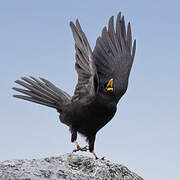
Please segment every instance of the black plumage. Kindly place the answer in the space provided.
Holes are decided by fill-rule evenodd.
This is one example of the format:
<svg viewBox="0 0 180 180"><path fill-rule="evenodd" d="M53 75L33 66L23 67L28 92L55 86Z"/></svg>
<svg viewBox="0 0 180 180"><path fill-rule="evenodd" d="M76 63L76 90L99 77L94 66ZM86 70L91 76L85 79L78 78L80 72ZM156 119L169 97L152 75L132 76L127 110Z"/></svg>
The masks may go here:
<svg viewBox="0 0 180 180"><path fill-rule="evenodd" d="M70 24L75 42L76 57L75 68L78 74L78 82L75 88L74 94L72 97L65 92L58 88L49 81L43 78L37 79L31 76L30 78L24 77L20 80L14 81L27 89L13 88L13 89L26 95L14 95L14 97L37 103L57 109L60 114L60 121L70 127L72 135L71 141L75 143L77 147L77 150L86 150L86 148L80 148L76 140L78 132L86 137L89 144L89 151L93 153L96 158L98 158L94 152L94 145L96 133L112 119L116 111L117 104L119 100L127 90L129 76L135 54L136 44L135 40L132 47L132 39L130 22L128 24L126 32L124 17L121 18L121 13L119 13L117 17L115 29L114 31L114 26L113 17L110 18L108 26L103 28L101 36L97 38L96 44L93 52L84 33L82 30L78 20L76 20L76 24L70 23Z"/></svg>

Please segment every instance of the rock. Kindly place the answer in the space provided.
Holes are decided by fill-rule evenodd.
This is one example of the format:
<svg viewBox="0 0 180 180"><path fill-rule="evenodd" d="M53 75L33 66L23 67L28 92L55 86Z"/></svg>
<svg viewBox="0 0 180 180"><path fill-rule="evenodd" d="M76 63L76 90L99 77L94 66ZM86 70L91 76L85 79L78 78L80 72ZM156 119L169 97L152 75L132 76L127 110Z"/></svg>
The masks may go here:
<svg viewBox="0 0 180 180"><path fill-rule="evenodd" d="M0 163L0 179L4 180L8 179L19 180L19 179L23 180L43 180L48 179L57 180L55 179L62 180L143 180L143 178L132 172L124 166L117 164L111 162L107 160L95 160L89 157L84 156L75 154L66 154L59 157L50 157L42 159L22 160L11 160L5 161Z"/></svg>

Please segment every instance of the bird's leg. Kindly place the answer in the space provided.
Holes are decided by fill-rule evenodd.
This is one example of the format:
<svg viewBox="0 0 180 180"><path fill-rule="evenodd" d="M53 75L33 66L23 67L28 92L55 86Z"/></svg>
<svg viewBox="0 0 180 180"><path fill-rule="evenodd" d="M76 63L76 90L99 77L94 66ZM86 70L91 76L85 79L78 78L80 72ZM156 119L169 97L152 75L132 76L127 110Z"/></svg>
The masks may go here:
<svg viewBox="0 0 180 180"><path fill-rule="evenodd" d="M77 149L73 150L73 152L82 151L87 151L88 150L87 146L86 146L82 148L81 148L76 140L74 142L75 146L76 144Z"/></svg>
<svg viewBox="0 0 180 180"><path fill-rule="evenodd" d="M94 151L90 152L93 154L96 160L99 159L95 153Z"/></svg>
<svg viewBox="0 0 180 180"><path fill-rule="evenodd" d="M71 138L71 142L72 142L76 145L77 149L73 150L73 152L82 151L87 151L88 150L87 146L86 146L82 148L80 147L77 141L77 131L72 129L71 130L72 134Z"/></svg>
<svg viewBox="0 0 180 180"><path fill-rule="evenodd" d="M89 142L89 150L94 156L96 160L99 159L95 153L94 151L94 147L95 139L96 135L95 135L88 137L87 141L88 139Z"/></svg>

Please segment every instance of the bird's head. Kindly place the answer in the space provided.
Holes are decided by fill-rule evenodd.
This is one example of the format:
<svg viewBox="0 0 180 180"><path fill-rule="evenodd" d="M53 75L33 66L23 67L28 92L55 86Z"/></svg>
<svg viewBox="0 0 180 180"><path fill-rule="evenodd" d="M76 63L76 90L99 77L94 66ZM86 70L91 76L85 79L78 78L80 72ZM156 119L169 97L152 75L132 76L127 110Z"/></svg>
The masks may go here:
<svg viewBox="0 0 180 180"><path fill-rule="evenodd" d="M114 95L114 89L115 91L114 83L114 79L112 78L108 79L107 79L104 84L103 93L105 96L113 97Z"/></svg>
<svg viewBox="0 0 180 180"><path fill-rule="evenodd" d="M102 94L106 94L105 95L110 97L111 99L112 97L116 99L117 103L118 101L123 95L126 91L127 87L127 82L123 83L125 84L120 83L117 79L113 78L109 78L111 79L107 80L107 82L105 82L104 89L104 93Z"/></svg>
<svg viewBox="0 0 180 180"><path fill-rule="evenodd" d="M113 88L113 78L112 78L105 84L105 88L106 92L111 93L112 93L114 89Z"/></svg>

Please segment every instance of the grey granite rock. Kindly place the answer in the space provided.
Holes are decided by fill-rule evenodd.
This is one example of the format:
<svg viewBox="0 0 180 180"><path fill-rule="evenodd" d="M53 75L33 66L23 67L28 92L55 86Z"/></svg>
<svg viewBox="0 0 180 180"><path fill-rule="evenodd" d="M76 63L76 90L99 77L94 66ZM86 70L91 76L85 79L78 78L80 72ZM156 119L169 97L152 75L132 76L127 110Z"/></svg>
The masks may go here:
<svg viewBox="0 0 180 180"><path fill-rule="evenodd" d="M117 164L111 162L107 160L95 160L91 158L85 156L73 154L66 154L59 157L53 157L41 159L25 160L11 160L5 161L0 163L0 179L5 180L43 180L48 179L57 180L55 179L62 180L144 180L136 174L132 172L124 166Z"/></svg>

